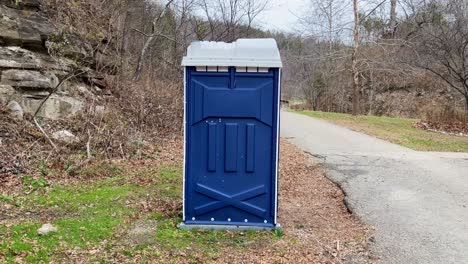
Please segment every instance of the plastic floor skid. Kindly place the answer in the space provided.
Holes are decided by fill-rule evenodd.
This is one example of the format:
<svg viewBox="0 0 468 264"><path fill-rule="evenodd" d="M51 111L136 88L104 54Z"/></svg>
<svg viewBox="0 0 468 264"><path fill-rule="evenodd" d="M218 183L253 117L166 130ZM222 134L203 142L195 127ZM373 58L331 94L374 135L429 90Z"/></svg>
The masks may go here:
<svg viewBox="0 0 468 264"><path fill-rule="evenodd" d="M202 224L191 224L189 225L182 223L180 225L179 223L179 228L183 230L195 230L199 229L208 230L212 230L233 231L263 231L282 230L282 228L278 223L277 225L273 227L269 226L262 226L254 225L250 226L242 225L224 225Z"/></svg>

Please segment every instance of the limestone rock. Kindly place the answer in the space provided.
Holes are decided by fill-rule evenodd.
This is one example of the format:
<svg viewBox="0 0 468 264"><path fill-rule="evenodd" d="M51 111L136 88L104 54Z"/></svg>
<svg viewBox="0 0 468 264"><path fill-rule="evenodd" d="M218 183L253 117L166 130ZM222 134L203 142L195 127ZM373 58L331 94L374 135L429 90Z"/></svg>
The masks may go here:
<svg viewBox="0 0 468 264"><path fill-rule="evenodd" d="M67 118L76 114L84 109L85 103L77 98L72 97L68 96L62 96L54 94L47 100L39 111L38 116L51 119L56 119ZM23 108L26 113L34 113L39 106L43 100L43 96L42 98L36 97L30 93L22 95L22 100L20 104L24 107Z"/></svg>
<svg viewBox="0 0 468 264"><path fill-rule="evenodd" d="M95 106L94 110L94 114L97 116L103 116L106 112L106 107L104 106L98 105L96 106Z"/></svg>
<svg viewBox="0 0 468 264"><path fill-rule="evenodd" d="M41 13L34 10L21 10L14 8L8 7L4 5L0 5L0 45L7 46L18 46L25 47L36 50L45 50L45 42L49 36L55 32L55 28L53 26ZM34 1L25 1L31 4L34 5Z"/></svg>
<svg viewBox="0 0 468 264"><path fill-rule="evenodd" d="M3 68L31 69L36 70L40 69L40 60L31 52L27 50L17 47L0 47L0 67Z"/></svg>
<svg viewBox="0 0 468 264"><path fill-rule="evenodd" d="M26 92L22 94L22 97L25 99L39 100L43 100L45 98L49 95L49 92L44 90L33 90L29 91L24 91Z"/></svg>
<svg viewBox="0 0 468 264"><path fill-rule="evenodd" d="M37 230L38 235L46 235L52 232L57 232L58 230L59 229L50 224L44 224L42 227Z"/></svg>
<svg viewBox="0 0 468 264"><path fill-rule="evenodd" d="M16 9L23 9L34 10L38 11L40 8L40 0L0 0L0 4L2 4L8 7Z"/></svg>
<svg viewBox="0 0 468 264"><path fill-rule="evenodd" d="M20 70L12 69L10 70L2 71L1 79L4 84L14 86L12 87L21 88L48 89L54 89L58 84L59 81L56 75L50 72L42 73L38 71L26 70Z"/></svg>
<svg viewBox="0 0 468 264"><path fill-rule="evenodd" d="M69 52L65 51L73 60L65 57L57 58L48 55L48 48L53 48L54 40L61 43L60 38L48 38L52 35L56 36L57 29L48 21L45 13L41 13L41 0L0 0L0 102L6 104L11 101L15 101L14 109L19 117L24 113L35 113L39 106L52 89L56 87L61 79L78 67L74 61L75 58L89 59L89 65L95 65L94 50L90 44L80 40L77 36L67 36L63 39L68 43ZM65 82L44 104L39 111L38 116L51 119L67 118L85 109L85 99L96 99L97 95L92 91L93 87L88 87L84 82L93 83L93 78L97 78L98 82L104 79L95 72L94 74L77 78L81 83L76 85L75 80ZM82 85L83 89L74 89L78 85ZM17 112L19 106L23 112Z"/></svg>
<svg viewBox="0 0 468 264"><path fill-rule="evenodd" d="M86 98L91 99L95 98L96 96L91 92L89 87L81 84L82 85L77 85L74 87L78 93Z"/></svg>
<svg viewBox="0 0 468 264"><path fill-rule="evenodd" d="M7 6L14 8L21 9L34 10L38 11L40 8L40 1L38 0L22 0L18 2L14 1L8 1L11 3Z"/></svg>
<svg viewBox="0 0 468 264"><path fill-rule="evenodd" d="M128 236L129 238L132 243L137 244L151 244L155 242L155 234L157 226L157 221L153 221L151 220L149 221L140 221L136 222L130 231L129 229Z"/></svg>
<svg viewBox="0 0 468 264"><path fill-rule="evenodd" d="M7 106L7 107L9 110L11 115L16 118L19 119L23 119L24 113L23 109L18 102L14 101L11 101Z"/></svg>
<svg viewBox="0 0 468 264"><path fill-rule="evenodd" d="M79 139L74 134L67 130L61 130L52 134L52 138L67 143L74 143L79 142Z"/></svg>
<svg viewBox="0 0 468 264"><path fill-rule="evenodd" d="M12 95L16 93L15 89L12 86L8 85L4 85L0 84L0 97L5 96L7 96Z"/></svg>
<svg viewBox="0 0 468 264"><path fill-rule="evenodd" d="M66 40L72 44L63 48L62 52L63 52L64 56L71 58L79 58L84 61L86 61L92 63L93 61L93 50L92 46L88 43L82 40L78 37L77 36L69 35Z"/></svg>
<svg viewBox="0 0 468 264"><path fill-rule="evenodd" d="M21 43L21 39L19 35L18 29L18 25L15 16L10 12L6 12L9 10L5 7L0 5L0 45L20 45Z"/></svg>
<svg viewBox="0 0 468 264"><path fill-rule="evenodd" d="M12 100L18 100L18 95L13 87L8 85L4 85L0 84L0 103L5 104L6 104Z"/></svg>
<svg viewBox="0 0 468 264"><path fill-rule="evenodd" d="M75 64L73 61L61 58L59 59L55 59L48 55L44 53L31 51L17 46L11 46L1 47L0 45L0 68L13 68L27 70L54 70L67 72L71 72L71 67Z"/></svg>
<svg viewBox="0 0 468 264"><path fill-rule="evenodd" d="M7 70L13 69L20 70L34 70L42 72L48 72L50 76L54 75L61 78L71 72L73 67L75 63L70 60L62 58L60 59L55 59L48 55L48 54L30 51L19 47L0 47L0 68Z"/></svg>

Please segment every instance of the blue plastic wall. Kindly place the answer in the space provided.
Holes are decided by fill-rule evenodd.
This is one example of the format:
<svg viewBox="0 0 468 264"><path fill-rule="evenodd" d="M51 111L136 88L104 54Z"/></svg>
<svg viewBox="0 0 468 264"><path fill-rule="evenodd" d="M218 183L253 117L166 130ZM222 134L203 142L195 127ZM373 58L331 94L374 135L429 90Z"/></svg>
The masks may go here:
<svg viewBox="0 0 468 264"><path fill-rule="evenodd" d="M279 69L271 69L266 73L248 73L237 72L233 66L226 72L197 72L194 67L186 67L186 146L184 200L184 224L247 225L274 227L277 204L276 191L277 133L278 115Z"/></svg>

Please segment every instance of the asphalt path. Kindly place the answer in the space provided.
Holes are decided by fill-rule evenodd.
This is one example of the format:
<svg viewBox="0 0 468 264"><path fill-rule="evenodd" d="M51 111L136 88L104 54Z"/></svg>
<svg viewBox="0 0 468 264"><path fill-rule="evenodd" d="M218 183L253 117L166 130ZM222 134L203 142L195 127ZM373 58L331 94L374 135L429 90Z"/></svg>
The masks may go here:
<svg viewBox="0 0 468 264"><path fill-rule="evenodd" d="M281 112L281 136L285 138L313 156L326 167L328 177L339 185L345 192L347 205L361 220L375 228L373 249L381 258L381 263L468 263L468 153L443 153L414 151L325 121L294 113Z"/></svg>

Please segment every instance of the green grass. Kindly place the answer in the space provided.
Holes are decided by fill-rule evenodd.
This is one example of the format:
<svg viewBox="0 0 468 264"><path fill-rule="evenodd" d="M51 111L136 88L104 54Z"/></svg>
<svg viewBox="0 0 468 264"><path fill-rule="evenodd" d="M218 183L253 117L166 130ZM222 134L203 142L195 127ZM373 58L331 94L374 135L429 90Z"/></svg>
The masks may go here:
<svg viewBox="0 0 468 264"><path fill-rule="evenodd" d="M450 135L434 132L426 131L414 128L412 124L418 121L417 119L399 118L372 116L363 116L353 117L349 114L325 112L302 111L298 111L298 113L313 117L327 120L332 122L352 129L361 132L401 145L415 150L426 151L457 152L468 152L468 138L460 136Z"/></svg>
<svg viewBox="0 0 468 264"><path fill-rule="evenodd" d="M117 166L106 162L102 162L104 163L100 163L94 164L85 168L80 172L80 176L84 178L93 178L97 176L115 177L121 173L121 169Z"/></svg>
<svg viewBox="0 0 468 264"><path fill-rule="evenodd" d="M157 260L164 264L169 259L174 262L178 260L196 262L202 262L213 259L225 249L242 250L246 245L279 239L272 232L250 232L236 233L221 231L181 230L176 226L182 221L180 209L164 209L166 205L180 204L182 199L182 167L164 167L160 169L146 168L134 172L130 175L121 175L96 182L56 186L52 184L44 187L28 195L21 195L14 197L0 196L0 203L16 205L10 210L17 210L23 217L0 223L0 262L12 263L23 261L30 263L66 262L66 252L72 251L81 252L85 255L84 261L113 262L107 257L113 254L120 254L130 259L137 255L141 257L143 262ZM149 245L129 243L126 233L134 223L141 220L158 222L154 234L154 243ZM49 222L57 227L58 232L42 236L37 235L37 230L43 224ZM136 205L147 199L154 199L156 207L144 212ZM107 246L102 253L96 256L86 256L89 250L99 247L102 243L121 246ZM140 180L151 183L143 185L137 185ZM112 174L123 171L112 168ZM31 212L31 216L24 216L24 212Z"/></svg>
<svg viewBox="0 0 468 264"><path fill-rule="evenodd" d="M160 176L156 183L157 184L162 197L173 199L179 199L183 197L181 197L182 191L182 170L181 166L176 168L163 168L160 173Z"/></svg>
<svg viewBox="0 0 468 264"><path fill-rule="evenodd" d="M17 198L25 209L31 209L31 211L40 212L46 216L55 218L51 223L58 228L59 232L41 236L37 236L37 229L43 224L32 217L26 221L14 224L11 228L3 229L5 238L0 243L0 251L8 261L12 261L18 256L25 256L24 260L28 262L49 262L52 255L55 255L56 251L62 252L66 249L80 248L85 249L97 245L101 241L110 237L114 232L115 227L122 224L124 217L130 216L132 210L124 204L125 199L138 190L134 185L118 185L117 181L107 180L86 186L58 186L43 194L39 193Z"/></svg>
<svg viewBox="0 0 468 264"><path fill-rule="evenodd" d="M165 249L170 250L183 251L188 247L203 248L204 251L210 254L217 253L220 248L219 245L222 245L232 247L241 247L264 236L267 237L271 237L271 234L265 233L261 233L254 231L239 233L220 231L194 230L181 230L175 226L183 220L175 217L171 219L167 219L160 221L156 235L157 240Z"/></svg>
<svg viewBox="0 0 468 264"><path fill-rule="evenodd" d="M12 205L19 206L19 205L12 197L4 195L0 195L0 206L3 202L3 204L8 204Z"/></svg>

